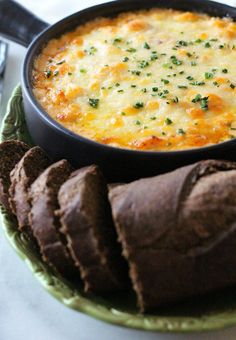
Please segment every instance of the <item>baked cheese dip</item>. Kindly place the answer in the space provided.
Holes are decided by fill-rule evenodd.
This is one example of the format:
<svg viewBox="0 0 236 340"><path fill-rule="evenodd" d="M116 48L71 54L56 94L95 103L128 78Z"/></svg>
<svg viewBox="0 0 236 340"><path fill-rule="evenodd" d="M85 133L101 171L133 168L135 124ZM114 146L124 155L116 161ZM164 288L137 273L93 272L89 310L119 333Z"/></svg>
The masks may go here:
<svg viewBox="0 0 236 340"><path fill-rule="evenodd" d="M86 24L49 42L35 61L33 74L34 94L40 104L54 120L75 133L101 143L122 148L141 150L177 150L200 147L215 144L236 137L236 24L229 18L217 18L202 14L161 9L130 13L124 13L113 19L100 18Z"/></svg>

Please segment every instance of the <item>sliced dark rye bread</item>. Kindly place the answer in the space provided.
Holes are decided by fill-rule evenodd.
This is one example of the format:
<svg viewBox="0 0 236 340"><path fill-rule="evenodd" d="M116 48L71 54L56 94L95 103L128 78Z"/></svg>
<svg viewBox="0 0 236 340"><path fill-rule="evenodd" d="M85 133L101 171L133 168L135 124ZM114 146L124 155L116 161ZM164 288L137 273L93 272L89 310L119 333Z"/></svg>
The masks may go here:
<svg viewBox="0 0 236 340"><path fill-rule="evenodd" d="M33 234L37 241L43 258L47 263L57 270L57 272L67 279L76 279L79 275L79 270L75 266L71 257L67 249L63 235L60 232L60 224L58 219L55 215L55 212L58 208L57 195L60 187L69 177L72 171L70 164L66 160L62 160L48 167L36 180L32 185L30 191L31 210L29 216L29 221Z"/></svg>
<svg viewBox="0 0 236 340"><path fill-rule="evenodd" d="M112 206L113 216L124 254L129 264L131 279L138 298L138 304L142 312L149 310L158 306L196 295L200 295L205 293L236 284L236 163L217 161L205 161L184 167L170 173L152 178L142 179L126 185L116 187L110 191L110 199Z"/></svg>
<svg viewBox="0 0 236 340"><path fill-rule="evenodd" d="M18 221L19 229L26 232L30 236L32 235L28 217L31 208L29 201L29 190L32 184L37 178L51 163L47 155L40 147L36 146L27 151L12 171L10 177L11 181L11 185L9 190L10 200L9 200L11 208L13 212L17 217Z"/></svg>
<svg viewBox="0 0 236 340"><path fill-rule="evenodd" d="M14 140L10 140L1 143L0 146L0 202L9 212L10 210L9 199L9 195L8 191L10 186L10 174L12 170L15 166L29 149L30 147L24 143L20 141Z"/></svg>
<svg viewBox="0 0 236 340"><path fill-rule="evenodd" d="M121 250L117 241L117 236L113 224L110 207L108 199L107 185L102 174L97 166L93 165L74 172L66 182L62 186L59 192L58 198L60 209L58 212L62 227L62 231L65 235L68 242L68 246L75 261L80 268L81 276L84 282L86 292L101 294L107 294L118 290L122 290L127 287L128 277L127 265L121 255Z"/></svg>

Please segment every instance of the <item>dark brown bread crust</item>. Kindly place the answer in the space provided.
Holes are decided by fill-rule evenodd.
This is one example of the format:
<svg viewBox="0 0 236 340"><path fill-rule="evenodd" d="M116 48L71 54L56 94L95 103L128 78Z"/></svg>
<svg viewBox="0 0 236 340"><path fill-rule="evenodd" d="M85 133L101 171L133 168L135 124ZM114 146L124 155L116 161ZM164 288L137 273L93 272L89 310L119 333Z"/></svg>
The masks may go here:
<svg viewBox="0 0 236 340"><path fill-rule="evenodd" d="M48 167L36 180L32 185L30 191L30 199L32 207L29 216L29 220L33 233L33 234L37 241L44 260L48 263L64 277L69 279L79 277L79 270L75 267L67 249L63 238L59 230L60 228L60 224L54 212L58 209L57 193L60 187L68 178L72 170L70 165L66 160L62 160Z"/></svg>
<svg viewBox="0 0 236 340"><path fill-rule="evenodd" d="M236 284L236 180L236 164L222 161L204 161L177 170L167 174L138 181L112 189L110 193L113 215L120 241L123 247L123 253L129 263L130 273L134 288L137 294L139 307L142 312L164 304L172 302L195 295L203 294L217 289Z"/></svg>
<svg viewBox="0 0 236 340"><path fill-rule="evenodd" d="M32 234L29 225L28 215L30 211L29 196L28 192L32 184L41 173L49 166L51 162L45 152L41 148L36 146L30 149L23 157L20 161L15 167L12 171L10 176L11 180L11 185L9 191L10 198L9 202L12 210L17 217L18 221L19 229L26 232L30 237Z"/></svg>
<svg viewBox="0 0 236 340"><path fill-rule="evenodd" d="M10 173L15 166L29 149L29 146L22 142L15 140L10 140L4 142L0 144L0 203L9 211L11 210L9 203L9 195L8 191L10 184Z"/></svg>
<svg viewBox="0 0 236 340"><path fill-rule="evenodd" d="M73 257L81 272L81 277L84 282L86 292L102 294L107 294L114 291L124 289L128 280L128 275L126 265L121 256L121 251L117 242L117 238L113 224L111 215L111 211L108 200L107 187L104 177L97 166L91 166L81 169L73 173L67 182L63 184L59 192L58 198L60 206L59 214L63 232L67 238L69 248Z"/></svg>

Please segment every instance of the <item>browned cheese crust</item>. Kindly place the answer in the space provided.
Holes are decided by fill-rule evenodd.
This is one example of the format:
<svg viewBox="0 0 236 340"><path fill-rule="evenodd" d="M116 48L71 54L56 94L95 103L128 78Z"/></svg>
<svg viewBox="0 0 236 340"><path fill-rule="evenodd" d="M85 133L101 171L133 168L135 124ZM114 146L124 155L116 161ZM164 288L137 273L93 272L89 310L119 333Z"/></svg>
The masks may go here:
<svg viewBox="0 0 236 340"><path fill-rule="evenodd" d="M0 202L9 212L10 210L9 199L9 195L8 190L10 186L10 173L15 166L29 149L29 146L22 142L15 140L10 140L4 142L0 144Z"/></svg>
<svg viewBox="0 0 236 340"><path fill-rule="evenodd" d="M81 272L81 276L84 282L86 292L98 293L102 294L123 289L126 285L128 276L125 263L121 257L121 251L118 246L116 233L113 225L110 208L107 195L107 186L102 174L97 166L91 166L81 169L73 173L68 181L63 184L59 192L58 198L60 206L59 214L63 232L67 238L69 248L73 257Z"/></svg>
<svg viewBox="0 0 236 340"><path fill-rule="evenodd" d="M23 157L20 161L15 167L12 171L10 176L11 180L11 185L9 190L10 198L10 202L11 208L14 213L17 217L18 221L19 229L26 232L30 235L32 234L29 225L28 215L30 211L29 195L28 192L31 185L42 172L49 166L51 162L46 154L41 148L36 146L30 149Z"/></svg>
<svg viewBox="0 0 236 340"><path fill-rule="evenodd" d="M73 264L73 262L66 247L65 241L60 232L60 224L55 214L55 212L58 208L57 196L59 188L68 178L72 170L70 165L66 160L62 160L52 165L43 172L32 185L30 191L30 198L32 207L29 216L29 220L34 236L37 240L43 259L63 276L70 279L79 276L79 272Z"/></svg>
<svg viewBox="0 0 236 340"><path fill-rule="evenodd" d="M110 191L110 198L115 224L123 250L123 254L128 261L130 270L130 276L138 298L138 304L142 312L149 310L163 304L177 301L181 299L205 293L236 284L236 191L236 164L222 161L213 161L209 160L181 168L173 172L152 178L142 179L126 185L116 187Z"/></svg>

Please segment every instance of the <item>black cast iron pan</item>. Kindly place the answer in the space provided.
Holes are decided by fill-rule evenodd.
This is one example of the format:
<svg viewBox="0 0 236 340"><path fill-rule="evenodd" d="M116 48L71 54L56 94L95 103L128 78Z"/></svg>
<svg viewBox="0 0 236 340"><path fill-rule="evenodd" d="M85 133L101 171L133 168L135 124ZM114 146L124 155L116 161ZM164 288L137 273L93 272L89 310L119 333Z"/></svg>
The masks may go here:
<svg viewBox="0 0 236 340"><path fill-rule="evenodd" d="M34 59L40 52L42 48L49 40L58 36L89 20L102 16L115 16L121 12L159 7L202 12L214 16L224 17L229 16L236 20L236 8L222 4L205 0L135 0L121 0L98 5L78 12L66 18L51 26L31 14L18 4L10 0L0 0L0 34L26 47L30 44L24 61L21 81L27 126L34 142L42 147L56 160L66 157L75 167L79 167L94 163L100 165L109 180L116 181L121 181L159 174L198 160L210 158L236 160L236 143L235 139L211 146L181 151L169 152L159 152L137 151L115 148L94 142L71 132L53 120L49 116L35 100L32 90L32 70Z"/></svg>

